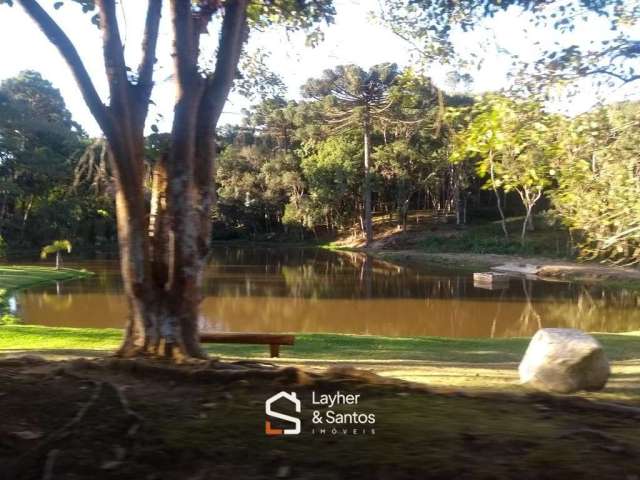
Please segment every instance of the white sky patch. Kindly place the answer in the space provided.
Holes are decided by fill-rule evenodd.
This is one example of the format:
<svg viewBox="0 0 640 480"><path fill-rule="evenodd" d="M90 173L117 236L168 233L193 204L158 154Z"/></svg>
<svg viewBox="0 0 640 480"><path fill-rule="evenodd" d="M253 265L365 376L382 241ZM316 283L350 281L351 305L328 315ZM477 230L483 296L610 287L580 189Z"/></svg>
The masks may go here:
<svg viewBox="0 0 640 480"><path fill-rule="evenodd" d="M325 28L325 41L315 48L306 47L304 33L286 34L281 28L264 32L253 32L247 49L261 48L271 53L270 67L282 76L288 88L288 97L300 99L300 86L309 78L320 76L323 70L342 64L355 63L366 69L378 63L395 62L402 66L410 66L412 57L409 46L391 32L371 19L370 12L379 4L374 0L336 0L337 16L335 24ZM483 28L476 31L456 34L454 40L459 51L476 52L483 60L481 69L473 72L472 92L495 90L509 86L510 59L503 49L527 59L535 59L544 47L573 40L586 47L591 40L601 40L611 36L604 19L593 18L569 36L564 36L553 30L533 29L526 15L510 10L484 22ZM100 133L66 65L56 50L17 5L12 8L0 5L0 42L3 46L0 64L0 80L17 75L21 70L38 70L60 90L75 119L93 136ZM109 94L104 71L99 31L89 22L91 14L82 14L78 5L67 1L59 11L52 10L53 1L41 0L74 42L105 102ZM147 124L157 124L161 131L169 130L174 96L170 51L171 33L168 8L164 8L161 28L153 103ZM120 25L129 66L135 69L139 58L146 3L138 0L124 0L120 9ZM574 114L586 110L599 100L589 80L581 85L581 93L570 102L560 101L551 107ZM250 106L250 101L232 93L219 124L241 122L241 109ZM433 66L427 73L442 87L447 87L447 68ZM609 101L638 97L631 86L607 93ZM208 40L203 43L212 57L218 36L214 27Z"/></svg>

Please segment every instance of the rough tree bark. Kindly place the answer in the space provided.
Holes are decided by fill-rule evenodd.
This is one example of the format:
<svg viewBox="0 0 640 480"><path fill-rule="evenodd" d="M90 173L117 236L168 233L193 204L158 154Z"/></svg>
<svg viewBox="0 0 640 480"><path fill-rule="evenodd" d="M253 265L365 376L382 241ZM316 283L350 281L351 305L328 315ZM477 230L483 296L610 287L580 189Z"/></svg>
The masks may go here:
<svg viewBox="0 0 640 480"><path fill-rule="evenodd" d="M177 360L205 355L200 347L198 329L198 312L201 299L200 286L209 249L210 215L214 195L213 188L214 135L216 126L234 79L241 51L247 36L247 0L228 0L225 4L215 70L211 75L203 75L198 69L199 40L212 16L221 7L219 2L204 3L197 12L193 11L191 0L169 0L174 35L173 55L177 88L174 118L169 152L154 166L151 205L146 205L144 193L144 131L153 84L153 69L163 0L148 0L141 61L134 80L128 73L117 20L115 0L97 0L103 44L104 61L109 88L109 105L103 103L75 47L64 32L36 0L17 0L62 55L72 72L86 103L108 141L117 190L116 201L117 222L122 278L131 313L119 355L130 356L144 354L167 356Z"/></svg>

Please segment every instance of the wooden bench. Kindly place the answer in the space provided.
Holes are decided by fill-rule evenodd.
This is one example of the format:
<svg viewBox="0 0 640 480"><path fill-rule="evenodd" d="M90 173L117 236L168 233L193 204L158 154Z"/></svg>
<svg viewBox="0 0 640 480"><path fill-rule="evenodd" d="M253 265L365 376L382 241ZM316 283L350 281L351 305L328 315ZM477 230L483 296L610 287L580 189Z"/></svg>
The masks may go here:
<svg viewBox="0 0 640 480"><path fill-rule="evenodd" d="M270 347L270 357L279 357L280 349L280 345L294 345L295 335L279 334L249 333L215 333L201 332L200 339L202 343L222 343L245 344L268 344Z"/></svg>

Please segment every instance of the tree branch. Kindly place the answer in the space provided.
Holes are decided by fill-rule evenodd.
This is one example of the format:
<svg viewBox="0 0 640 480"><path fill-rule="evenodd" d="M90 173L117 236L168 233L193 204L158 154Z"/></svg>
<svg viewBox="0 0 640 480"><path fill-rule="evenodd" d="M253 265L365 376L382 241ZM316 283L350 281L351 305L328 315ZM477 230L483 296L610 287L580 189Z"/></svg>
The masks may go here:
<svg viewBox="0 0 640 480"><path fill-rule="evenodd" d="M140 120L132 115L135 110L132 100L134 89L127 76L127 69L124 57L124 48L119 31L115 0L96 0L99 11L103 43L103 54L106 73L110 91L110 109L115 119L114 130L111 135L106 134L111 148L114 152L113 159L117 166L116 175L120 181L120 188L131 188L135 191L142 182L144 170L143 157L144 140L143 136L144 118Z"/></svg>
<svg viewBox="0 0 640 480"><path fill-rule="evenodd" d="M138 118L144 121L148 109L149 101L153 87L153 70L156 59L156 50L162 6L162 0L149 0L147 10L145 25L145 30L142 45L142 50L143 54L141 62L138 68L137 91L139 95L137 99L139 107Z"/></svg>
<svg viewBox="0 0 640 480"><path fill-rule="evenodd" d="M174 27L174 57L177 82L182 88L187 87L193 87L193 83L197 77L197 50L194 33L194 25L190 0L172 0L171 2L173 29Z"/></svg>
<svg viewBox="0 0 640 480"><path fill-rule="evenodd" d="M97 4L100 14L100 27L102 31L103 39L103 50L105 67L110 90L111 102L111 106L122 120L130 121L129 113L130 111L129 84L124 56L124 49L119 31L116 13L115 0L97 0ZM123 125L125 128L131 125Z"/></svg>
<svg viewBox="0 0 640 480"><path fill-rule="evenodd" d="M194 175L195 184L200 197L199 208L200 227L199 231L198 250L200 257L203 261L208 252L211 226L210 217L210 210L215 200L214 177L214 171L213 167L215 155L214 139L216 126L234 81L243 45L247 37L248 30L247 23L247 7L250 0L228 0L223 7L225 11L219 39L215 70L212 76L208 78L199 107L197 116ZM203 31L202 23L199 32ZM207 20L210 16L202 17Z"/></svg>
<svg viewBox="0 0 640 480"><path fill-rule="evenodd" d="M248 0L231 0L225 4L225 12L221 30L215 69L214 73L205 91L203 107L209 110L209 121L216 126L234 81L243 46L248 34L247 19L247 10Z"/></svg>
<svg viewBox="0 0 640 480"><path fill-rule="evenodd" d="M36 0L16 0L29 16L39 27L48 39L58 50L71 70L85 102L100 127L107 136L113 131L113 124L106 106L101 100L89 75L75 47L69 38L59 26L39 4Z"/></svg>

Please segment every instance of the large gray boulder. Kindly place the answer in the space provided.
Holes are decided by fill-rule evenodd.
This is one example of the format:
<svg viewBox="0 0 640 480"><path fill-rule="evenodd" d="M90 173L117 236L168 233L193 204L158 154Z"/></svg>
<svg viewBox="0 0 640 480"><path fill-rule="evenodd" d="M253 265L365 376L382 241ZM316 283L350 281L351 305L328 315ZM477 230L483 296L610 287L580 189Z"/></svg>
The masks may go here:
<svg viewBox="0 0 640 480"><path fill-rule="evenodd" d="M604 389L610 373L609 363L600 343L593 337L577 329L545 328L539 330L533 337L519 366L519 374L521 383L539 390L558 393L571 393L581 390L593 391Z"/></svg>

